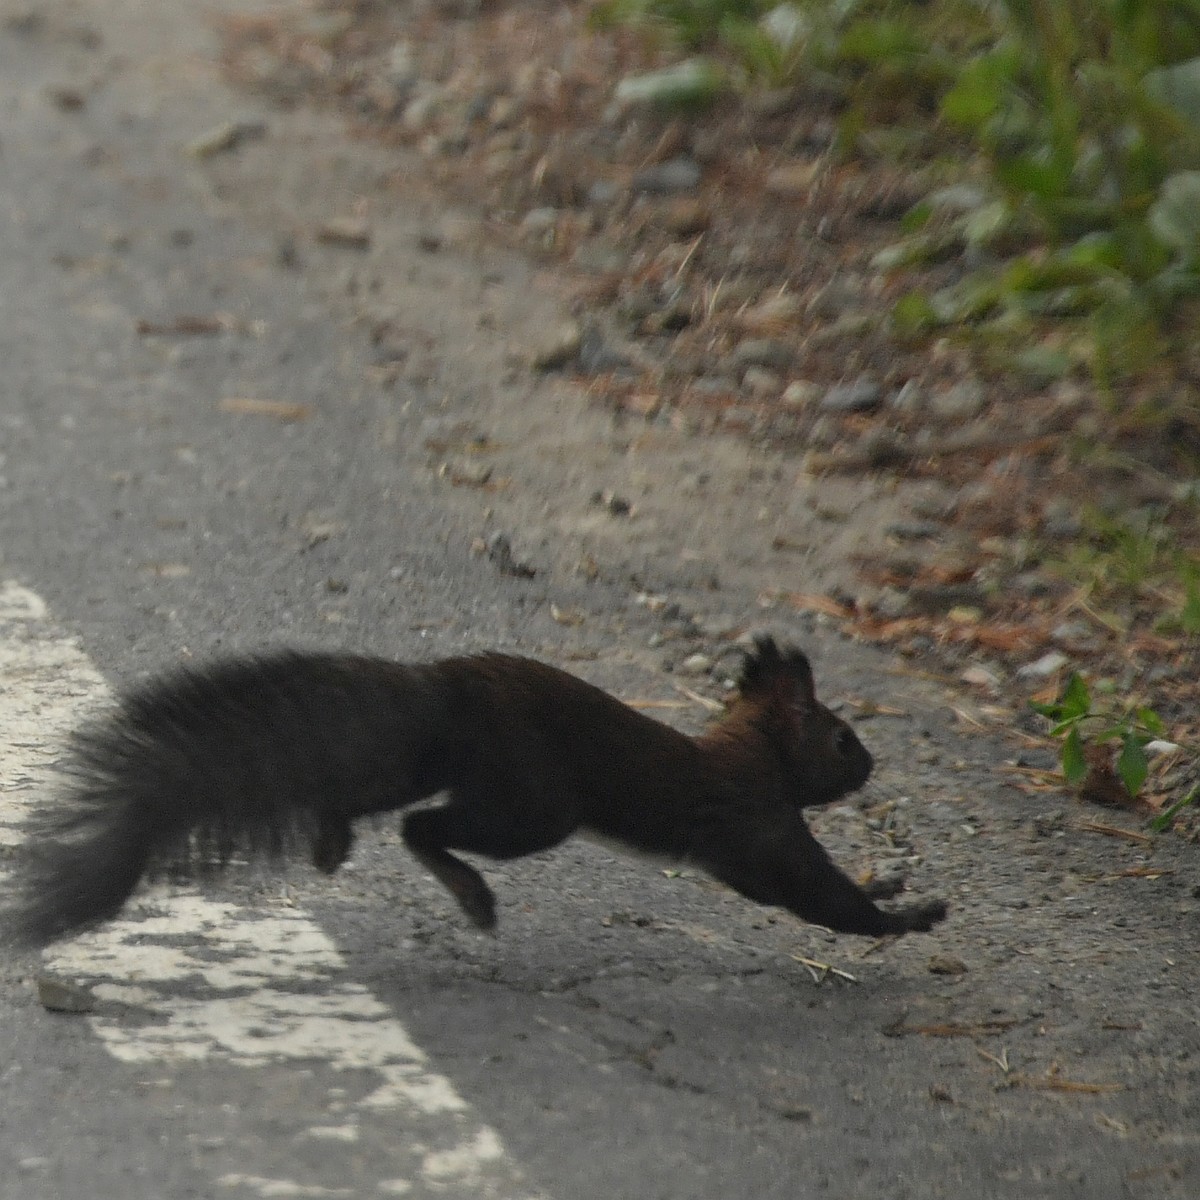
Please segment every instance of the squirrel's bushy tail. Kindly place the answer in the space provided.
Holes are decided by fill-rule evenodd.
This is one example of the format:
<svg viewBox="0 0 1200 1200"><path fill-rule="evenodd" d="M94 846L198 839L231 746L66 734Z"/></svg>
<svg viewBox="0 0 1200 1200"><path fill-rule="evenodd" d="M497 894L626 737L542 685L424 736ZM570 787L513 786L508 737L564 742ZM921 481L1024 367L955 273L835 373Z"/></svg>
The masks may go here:
<svg viewBox="0 0 1200 1200"><path fill-rule="evenodd" d="M233 661L168 675L127 696L112 713L74 735L64 791L31 819L16 871L17 905L3 918L5 939L37 946L115 916L146 872L160 866L187 865L200 870L223 864L234 851L252 856L278 856L329 819L348 821L360 814L394 808L417 798L412 785L418 760L428 755L428 733L441 699L423 669L373 659L288 653L265 658Z"/></svg>

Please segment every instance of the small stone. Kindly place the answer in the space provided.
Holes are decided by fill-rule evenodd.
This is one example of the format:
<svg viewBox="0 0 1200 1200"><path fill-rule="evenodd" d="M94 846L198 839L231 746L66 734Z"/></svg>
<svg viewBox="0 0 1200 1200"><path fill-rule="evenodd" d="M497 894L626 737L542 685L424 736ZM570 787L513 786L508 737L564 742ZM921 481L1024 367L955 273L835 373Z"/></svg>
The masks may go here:
<svg viewBox="0 0 1200 1200"><path fill-rule="evenodd" d="M1054 640L1067 643L1078 642L1089 644L1092 640L1092 627L1087 623L1081 620L1067 620L1056 625L1051 632Z"/></svg>
<svg viewBox="0 0 1200 1200"><path fill-rule="evenodd" d="M998 691L1002 682L998 674L986 666L975 664L964 669L961 673L960 677L962 681L972 685L986 688L990 691Z"/></svg>
<svg viewBox="0 0 1200 1200"><path fill-rule="evenodd" d="M929 960L927 966L929 973L942 976L957 976L965 974L968 969L964 961L956 957L947 955L934 955Z"/></svg>
<svg viewBox="0 0 1200 1200"><path fill-rule="evenodd" d="M1031 598L1038 598L1050 595L1054 590L1049 580L1039 570L1027 570L1014 575L1009 581L1008 588Z"/></svg>
<svg viewBox="0 0 1200 1200"><path fill-rule="evenodd" d="M701 167L692 159L682 156L649 166L635 173L630 185L633 191L654 194L665 194L692 191L699 185L702 175Z"/></svg>
<svg viewBox="0 0 1200 1200"><path fill-rule="evenodd" d="M947 422L964 422L980 415L986 405L987 397L983 384L977 380L969 379L953 385L944 391L933 395L929 402L929 408L936 417Z"/></svg>
<svg viewBox="0 0 1200 1200"><path fill-rule="evenodd" d="M806 408L812 405L822 392L820 386L808 380L794 380L787 385L782 394L781 399L783 403L795 408Z"/></svg>
<svg viewBox="0 0 1200 1200"><path fill-rule="evenodd" d="M893 586L884 586L879 591L872 602L871 606L880 617L890 620L899 618L908 613L910 608L908 594L901 589Z"/></svg>
<svg viewBox="0 0 1200 1200"><path fill-rule="evenodd" d="M412 45L407 39L400 39L391 47L384 70L385 78L392 86L402 89L412 86L418 79L418 71L414 57Z"/></svg>
<svg viewBox="0 0 1200 1200"><path fill-rule="evenodd" d="M888 399L889 406L896 412L907 414L914 414L923 410L926 405L926 397L919 384L912 380L908 380Z"/></svg>
<svg viewBox="0 0 1200 1200"><path fill-rule="evenodd" d="M981 607L972 605L958 605L949 609L946 614L948 620L955 624L964 625L978 625L984 620L984 613Z"/></svg>
<svg viewBox="0 0 1200 1200"><path fill-rule="evenodd" d="M537 571L526 562L519 560L515 557L510 539L503 532L497 531L488 538L485 544L485 550L488 557L503 574L519 578L533 578Z"/></svg>
<svg viewBox="0 0 1200 1200"><path fill-rule="evenodd" d="M334 218L319 226L316 232L316 240L323 244L362 251L370 248L371 232L366 222L358 218Z"/></svg>
<svg viewBox="0 0 1200 1200"><path fill-rule="evenodd" d="M423 82L417 85L416 93L404 108L401 120L407 130L414 133L427 127L440 108L443 102L443 93L440 87L431 83Z"/></svg>
<svg viewBox="0 0 1200 1200"><path fill-rule="evenodd" d="M79 111L85 107L86 99L83 93L74 88L62 86L48 88L47 97L60 111L69 112Z"/></svg>
<svg viewBox="0 0 1200 1200"><path fill-rule="evenodd" d="M742 377L742 387L759 398L778 394L782 385L782 378L778 373L763 367L752 365L747 367Z"/></svg>
<svg viewBox="0 0 1200 1200"><path fill-rule="evenodd" d="M582 372L590 374L624 371L631 365L628 357L609 345L600 329L595 324L588 324L583 333L577 355L579 368Z"/></svg>
<svg viewBox="0 0 1200 1200"><path fill-rule="evenodd" d="M594 181L589 185L585 194L585 203L590 206L599 207L607 206L617 200L620 194L619 186L613 180L601 179Z"/></svg>
<svg viewBox="0 0 1200 1200"><path fill-rule="evenodd" d="M701 653L691 654L679 664L677 669L679 673L696 676L708 674L711 670L713 665L712 659Z"/></svg>
<svg viewBox="0 0 1200 1200"><path fill-rule="evenodd" d="M930 207L943 212L959 214L969 213L981 207L987 201L987 196L983 189L973 184L958 184L939 189L928 196L926 201Z"/></svg>
<svg viewBox="0 0 1200 1200"><path fill-rule="evenodd" d="M91 1012L95 1006L95 999L90 990L82 986L48 976L39 976L36 981L38 1000L47 1011L78 1014Z"/></svg>
<svg viewBox="0 0 1200 1200"><path fill-rule="evenodd" d="M958 499L954 489L937 481L927 481L910 501L910 508L914 517L924 520L944 521L952 517L957 509Z"/></svg>
<svg viewBox="0 0 1200 1200"><path fill-rule="evenodd" d="M725 84L724 73L715 65L701 58L691 58L659 70L627 76L618 82L614 96L614 117L630 106L640 104L660 105L665 107L700 104L712 99Z"/></svg>
<svg viewBox="0 0 1200 1200"><path fill-rule="evenodd" d="M810 314L829 320L835 320L862 307L865 288L863 282L857 275L837 275L813 295L808 302L807 309Z"/></svg>
<svg viewBox="0 0 1200 1200"><path fill-rule="evenodd" d="M1017 673L1019 677L1027 679L1043 679L1055 674L1065 666L1070 661L1068 656L1060 651L1050 651L1032 662L1019 667Z"/></svg>
<svg viewBox="0 0 1200 1200"><path fill-rule="evenodd" d="M751 366L763 367L778 371L786 370L794 360L795 356L794 348L786 342L767 338L756 338L742 341L734 350L732 356L732 366L739 371Z"/></svg>
<svg viewBox="0 0 1200 1200"><path fill-rule="evenodd" d="M792 198L805 196L813 185L824 166L821 160L803 161L776 167L767 174L764 185L767 192L777 196Z"/></svg>
<svg viewBox="0 0 1200 1200"><path fill-rule="evenodd" d="M530 210L520 222L520 231L524 237L540 238L554 232L560 214L558 209L550 206L542 206Z"/></svg>
<svg viewBox="0 0 1200 1200"><path fill-rule="evenodd" d="M563 367L578 355L583 337L583 331L579 323L572 319L568 319L551 328L532 350L529 359L531 366L535 369L545 371L555 370Z"/></svg>
<svg viewBox="0 0 1200 1200"><path fill-rule="evenodd" d="M737 316L737 326L750 333L768 334L793 327L804 310L799 297L790 293L780 293L761 301Z"/></svg>
<svg viewBox="0 0 1200 1200"><path fill-rule="evenodd" d="M903 541L925 540L938 537L944 532L943 526L935 521L923 520L893 522L887 525L885 531L887 535Z"/></svg>
<svg viewBox="0 0 1200 1200"><path fill-rule="evenodd" d="M833 413L859 413L876 411L882 402L882 389L877 381L866 375L850 383L834 385L827 390L820 402L820 407L823 411Z"/></svg>
<svg viewBox="0 0 1200 1200"><path fill-rule="evenodd" d="M609 490L594 493L591 500L595 506L604 508L611 516L628 516L632 514L633 506L629 500Z"/></svg>
<svg viewBox="0 0 1200 1200"><path fill-rule="evenodd" d="M871 467L882 468L905 462L909 456L903 438L894 431L885 428L868 430L860 440L858 450L865 457Z"/></svg>

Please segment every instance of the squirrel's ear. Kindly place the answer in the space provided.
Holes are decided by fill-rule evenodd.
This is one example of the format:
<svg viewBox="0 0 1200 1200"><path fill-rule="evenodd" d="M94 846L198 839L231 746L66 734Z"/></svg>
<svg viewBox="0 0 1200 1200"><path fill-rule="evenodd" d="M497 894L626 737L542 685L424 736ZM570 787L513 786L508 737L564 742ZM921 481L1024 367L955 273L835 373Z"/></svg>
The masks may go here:
<svg viewBox="0 0 1200 1200"><path fill-rule="evenodd" d="M748 653L743 669L739 687L742 694L747 696L767 694L790 705L809 705L815 703L815 687L810 662L803 653L793 647L786 647L782 652L772 637L765 635L755 636L753 652Z"/></svg>

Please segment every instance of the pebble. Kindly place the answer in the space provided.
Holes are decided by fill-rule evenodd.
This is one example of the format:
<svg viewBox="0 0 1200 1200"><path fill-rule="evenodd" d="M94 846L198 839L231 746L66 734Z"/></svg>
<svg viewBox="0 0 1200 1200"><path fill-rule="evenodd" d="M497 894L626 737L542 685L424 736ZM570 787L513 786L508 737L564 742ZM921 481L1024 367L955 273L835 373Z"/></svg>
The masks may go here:
<svg viewBox="0 0 1200 1200"><path fill-rule="evenodd" d="M947 955L934 955L929 960L927 966L929 973L944 976L958 976L966 973L968 969L964 961L956 957Z"/></svg>
<svg viewBox="0 0 1200 1200"><path fill-rule="evenodd" d="M936 480L930 480L921 485L920 490L908 503L914 517L928 521L940 521L948 519L954 515L958 505L958 498L954 489Z"/></svg>
<svg viewBox="0 0 1200 1200"><path fill-rule="evenodd" d="M864 283L858 276L838 275L814 294L808 302L807 308L812 315L832 320L861 307L865 291Z"/></svg>
<svg viewBox="0 0 1200 1200"><path fill-rule="evenodd" d="M677 671L682 674L698 676L710 673L713 666L713 660L708 656L701 653L695 653L683 660L678 666Z"/></svg>
<svg viewBox="0 0 1200 1200"><path fill-rule="evenodd" d="M529 358L531 366L538 370L548 371L563 367L578 355L583 339L583 331L579 323L572 319L566 319L547 331L542 339L532 348Z"/></svg>
<svg viewBox="0 0 1200 1200"><path fill-rule="evenodd" d="M336 217L328 220L319 226L315 232L316 241L322 244L356 250L367 250L371 243L371 230L366 222L356 217Z"/></svg>
<svg viewBox="0 0 1200 1200"><path fill-rule="evenodd" d="M717 66L699 58L691 58L659 70L626 76L619 81L615 90L612 112L605 114L606 122L616 121L623 111L633 105L644 104L668 106L678 104L701 103L715 95L724 84L724 75Z"/></svg>
<svg viewBox="0 0 1200 1200"><path fill-rule="evenodd" d="M419 77L411 42L406 39L400 39L392 47L388 55L385 75L388 82L396 88L408 88L415 84Z"/></svg>
<svg viewBox="0 0 1200 1200"><path fill-rule="evenodd" d="M1009 588L1031 598L1044 597L1052 593L1053 588L1049 580L1037 569L1019 572L1009 580Z"/></svg>
<svg viewBox="0 0 1200 1200"><path fill-rule="evenodd" d="M796 408L803 408L808 407L814 403L821 393L820 386L809 380L794 380L787 385L782 394L781 399L784 404Z"/></svg>
<svg viewBox="0 0 1200 1200"><path fill-rule="evenodd" d="M875 429L867 431L859 441L858 450L873 468L881 468L904 462L908 457L908 452L903 438L894 431L887 429Z"/></svg>
<svg viewBox="0 0 1200 1200"><path fill-rule="evenodd" d="M972 685L984 687L992 691L998 691L1002 682L998 674L989 668L980 664L973 664L962 671L960 677L962 681Z"/></svg>
<svg viewBox="0 0 1200 1200"><path fill-rule="evenodd" d="M944 531L943 527L939 522L928 520L914 520L893 522L887 525L885 531L887 535L905 541L923 540L939 537Z"/></svg>
<svg viewBox="0 0 1200 1200"><path fill-rule="evenodd" d="M747 367L742 376L742 385L746 390L759 397L764 397L778 394L782 386L782 378L778 373L767 368L759 366L752 365Z"/></svg>
<svg viewBox="0 0 1200 1200"><path fill-rule="evenodd" d="M983 189L973 184L957 184L936 190L927 197L927 202L931 208L945 212L962 214L975 211L986 202L987 196Z"/></svg>
<svg viewBox="0 0 1200 1200"><path fill-rule="evenodd" d="M734 368L741 371L751 366L762 367L778 371L786 370L794 360L795 354L794 348L789 343L769 338L755 338L742 341L733 352L731 361Z"/></svg>
<svg viewBox="0 0 1200 1200"><path fill-rule="evenodd" d="M774 195L793 198L805 196L824 167L823 161L802 161L777 167L768 172L764 184L766 191Z"/></svg>
<svg viewBox="0 0 1200 1200"><path fill-rule="evenodd" d="M908 613L910 609L908 594L904 590L889 585L882 587L874 598L871 606L878 615L886 619L896 619Z"/></svg>
<svg viewBox="0 0 1200 1200"><path fill-rule="evenodd" d="M617 200L620 194L620 189L616 182L608 179L594 180L589 186L585 194L585 203L590 206L601 207L611 204Z"/></svg>
<svg viewBox="0 0 1200 1200"><path fill-rule="evenodd" d="M443 103L442 90L439 86L426 80L416 85L416 93L405 107L401 119L404 126L409 132L415 132L426 127L437 112Z"/></svg>
<svg viewBox="0 0 1200 1200"><path fill-rule="evenodd" d="M667 194L692 191L700 184L702 171L698 163L686 156L680 156L661 163L653 164L635 173L631 182L632 191L653 194Z"/></svg>
<svg viewBox="0 0 1200 1200"><path fill-rule="evenodd" d="M915 414L920 412L926 407L926 397L921 387L913 380L908 380L888 399L889 406L896 412L908 414Z"/></svg>
<svg viewBox="0 0 1200 1200"><path fill-rule="evenodd" d="M1052 651L1043 655L1034 661L1019 667L1017 673L1019 677L1027 679L1043 679L1055 674L1070 661L1067 655L1059 651Z"/></svg>
<svg viewBox="0 0 1200 1200"><path fill-rule="evenodd" d="M611 516L630 516L633 511L633 505L628 499L609 490L595 492L591 498L592 505L604 508Z"/></svg>
<svg viewBox="0 0 1200 1200"><path fill-rule="evenodd" d="M583 331L578 350L578 363L582 372L595 374L627 370L631 365L629 358L618 350L609 345L600 329L593 324L589 324Z"/></svg>
<svg viewBox="0 0 1200 1200"><path fill-rule="evenodd" d="M963 422L980 415L986 405L987 397L983 384L977 380L964 380L929 398L929 408L936 417L947 422Z"/></svg>
<svg viewBox="0 0 1200 1200"><path fill-rule="evenodd" d="M751 333L768 333L794 324L804 310L799 297L790 293L780 293L766 298L739 315L737 321L739 327Z"/></svg>
<svg viewBox="0 0 1200 1200"><path fill-rule="evenodd" d="M520 228L523 233L540 235L555 228L559 215L559 210L551 206L542 206L530 210L521 221Z"/></svg>
<svg viewBox="0 0 1200 1200"><path fill-rule="evenodd" d="M488 557L503 574L519 578L532 578L536 573L534 568L515 557L510 539L502 532L496 531L485 542L485 549Z"/></svg>
<svg viewBox="0 0 1200 1200"><path fill-rule="evenodd" d="M1092 639L1092 627L1086 622L1079 620L1070 620L1059 623L1052 631L1052 636L1056 641L1071 642L1081 641L1086 643Z"/></svg>
<svg viewBox="0 0 1200 1200"><path fill-rule="evenodd" d="M876 411L882 402L882 389L877 381L868 376L863 376L853 382L835 385L829 388L820 401L820 407L824 412L839 413L859 413Z"/></svg>
<svg viewBox="0 0 1200 1200"><path fill-rule="evenodd" d="M36 981L38 1000L48 1011L63 1013L89 1013L95 1008L95 997L87 987L48 976L39 976Z"/></svg>

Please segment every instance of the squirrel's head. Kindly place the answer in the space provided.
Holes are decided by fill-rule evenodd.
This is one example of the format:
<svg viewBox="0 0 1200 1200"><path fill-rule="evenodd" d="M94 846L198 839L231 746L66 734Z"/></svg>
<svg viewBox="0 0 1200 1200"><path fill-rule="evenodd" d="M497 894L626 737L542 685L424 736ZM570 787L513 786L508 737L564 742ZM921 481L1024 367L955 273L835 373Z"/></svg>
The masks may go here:
<svg viewBox="0 0 1200 1200"><path fill-rule="evenodd" d="M739 699L732 709L762 732L778 752L788 777L796 780L795 797L801 807L824 805L863 786L870 774L874 760L849 725L816 699L812 668L805 654L791 646L780 647L772 637L760 634L746 657L738 685Z"/></svg>

